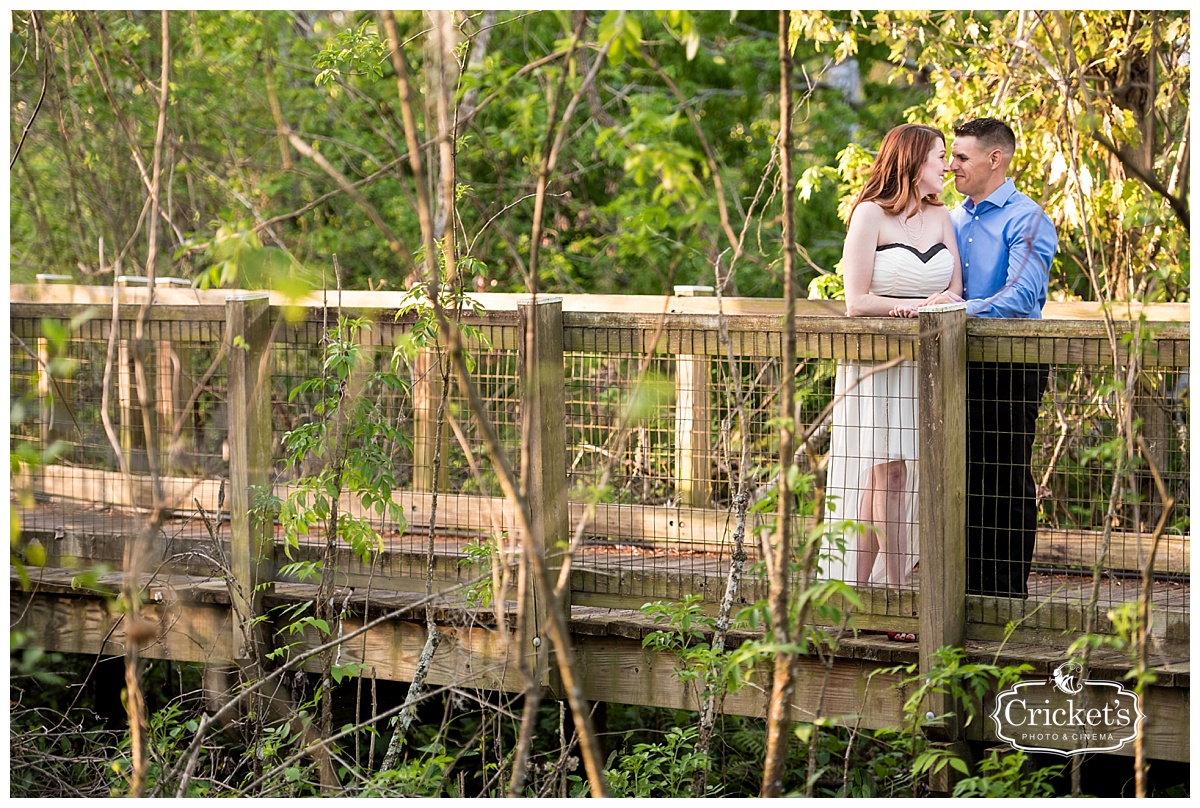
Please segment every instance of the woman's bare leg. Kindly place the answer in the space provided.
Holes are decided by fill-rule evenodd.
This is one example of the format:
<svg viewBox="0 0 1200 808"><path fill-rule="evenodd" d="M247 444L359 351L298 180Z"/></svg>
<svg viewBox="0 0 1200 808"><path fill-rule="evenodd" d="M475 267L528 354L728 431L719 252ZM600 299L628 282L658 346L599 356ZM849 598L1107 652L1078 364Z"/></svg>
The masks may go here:
<svg viewBox="0 0 1200 808"><path fill-rule="evenodd" d="M879 520L876 524L883 541L886 581L889 586L902 585L906 579L909 560L907 556L906 488L907 484L907 466L905 461L892 461L872 467L874 498L871 514Z"/></svg>
<svg viewBox="0 0 1200 808"><path fill-rule="evenodd" d="M876 488L875 481L875 467L866 474L866 488L860 494L857 519L863 528L855 540L855 564L857 585L868 586L879 547L880 537L874 519L874 504Z"/></svg>

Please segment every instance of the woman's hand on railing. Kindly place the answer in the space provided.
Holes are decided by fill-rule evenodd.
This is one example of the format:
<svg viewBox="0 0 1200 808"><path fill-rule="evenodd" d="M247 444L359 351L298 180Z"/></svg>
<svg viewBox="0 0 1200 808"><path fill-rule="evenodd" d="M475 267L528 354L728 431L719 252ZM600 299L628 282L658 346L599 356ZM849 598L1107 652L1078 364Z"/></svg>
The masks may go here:
<svg viewBox="0 0 1200 808"><path fill-rule="evenodd" d="M914 318L918 316L919 309L924 307L949 303L963 302L963 298L949 291L943 291L930 296L917 305L899 305L892 308L889 312L889 316L896 317Z"/></svg>

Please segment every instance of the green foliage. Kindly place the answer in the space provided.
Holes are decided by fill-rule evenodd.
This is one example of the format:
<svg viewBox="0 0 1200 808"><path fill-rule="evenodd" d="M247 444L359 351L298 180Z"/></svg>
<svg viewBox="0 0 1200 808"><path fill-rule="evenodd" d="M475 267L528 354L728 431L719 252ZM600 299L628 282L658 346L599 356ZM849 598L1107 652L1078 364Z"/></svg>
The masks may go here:
<svg viewBox="0 0 1200 808"><path fill-rule="evenodd" d="M343 77L346 70L358 75L382 77L384 64L387 58L386 48L372 25L364 21L357 29L338 31L334 42L322 49L314 59L315 66L321 69L315 80L317 86L328 85Z"/></svg>
<svg viewBox="0 0 1200 808"><path fill-rule="evenodd" d="M716 619L702 613L702 596L689 594L680 602L654 602L643 605L641 612L653 618L655 622L668 624L672 630L651 632L643 640L643 647L676 654L681 664L676 670L676 677L681 684L695 686L697 697L711 691L719 695L735 692L745 684L747 671L760 657L756 654L748 654L727 650L717 650L704 638L711 637L716 627Z"/></svg>
<svg viewBox="0 0 1200 808"><path fill-rule="evenodd" d="M462 758L471 758L478 754L475 750L465 749L452 754L441 742L436 741L416 749L421 755L402 762L392 769L376 773L363 791L363 796L377 796L401 794L416 797L462 797L453 780L446 777L450 769Z"/></svg>
<svg viewBox="0 0 1200 808"><path fill-rule="evenodd" d="M490 537L485 539L475 540L467 543L463 548L464 557L459 560L459 565L471 571L478 579L468 585L463 595L470 606L491 607L494 595L494 590L492 573L493 565L498 562L498 542Z"/></svg>
<svg viewBox="0 0 1200 808"><path fill-rule="evenodd" d="M466 287L487 276L487 266L481 261L468 257L457 263L458 277L453 279L445 277L444 257L439 261L438 294L440 304L447 315L454 318L462 340L471 348L484 351L491 349L491 343L485 331L479 326L459 319L464 314L480 316L484 313L484 305L466 294ZM395 315L396 320L408 315L415 315L412 325L397 341L393 358L393 366L401 359L412 360L419 351L440 347L439 326L429 297L430 287L428 281L416 281L404 294ZM477 358L476 350L466 350L462 356L469 372L475 370ZM423 247L417 254L420 259L424 253Z"/></svg>
<svg viewBox="0 0 1200 808"><path fill-rule="evenodd" d="M1002 754L993 748L986 759L977 764L979 775L965 778L956 783L953 792L953 797L1020 798L1054 797L1056 792L1050 780L1061 775L1066 768L1065 764L1032 769L1028 765L1028 759L1023 751L1015 751Z"/></svg>
<svg viewBox="0 0 1200 808"><path fill-rule="evenodd" d="M615 753L610 756L604 775L613 797L690 797L692 779L697 772L708 771L709 763L707 757L693 750L698 731L697 727L672 727L660 743L640 743L624 754ZM580 787L571 796L581 796L587 792ZM718 792L713 791L709 795L716 796Z"/></svg>
<svg viewBox="0 0 1200 808"><path fill-rule="evenodd" d="M16 630L10 633L10 678L29 677L44 685L64 685L67 681L61 676L45 667L62 662L62 654L48 653L42 648L30 643L31 637L28 632Z"/></svg>
<svg viewBox="0 0 1200 808"><path fill-rule="evenodd" d="M777 296L780 229L772 150L778 129L776 12L634 11L586 12L583 39L569 62L564 58L577 18L566 12L499 13L483 49L476 16L462 25L460 101L487 99L455 137L463 254L488 263L477 290L520 290L533 206L524 199L546 138L550 93L574 94L600 48L609 47L592 98L580 104L548 191L541 290L664 294L673 283L712 282L715 257L728 251L701 134L712 150L735 232L746 233L728 293ZM1054 298L1182 300L1188 296L1190 243L1186 228L1163 192L1186 201L1183 122L1188 119L1190 19L1185 11L969 11L791 12L794 59L808 78L794 123L798 239L818 269L805 265L798 280L815 295L837 297L836 268L845 231L840 218L885 130L908 119L946 130L967 117L988 113L1016 123L1020 140L1013 173L1020 187L1048 208L1063 241L1052 279ZM295 294L332 281L312 268L335 252L347 269L345 288L406 288L418 265L420 238L407 178L394 169L403 138L386 47L369 12L233 11L171 13L172 56L165 197L171 199L158 274L191 277L203 286L273 287ZM17 281L48 270L106 282L117 247L131 241L145 196L140 170L129 157L128 131L148 143L155 127L159 19L149 11L15 14L12 53L12 130L20 133L32 117L51 58L47 97L62 108L62 126L42 107L13 169L11 264ZM417 87L425 85L422 13L400 11L396 20ZM359 189L356 201L278 134L282 121ZM856 69L861 93L843 92L829 78L831 69ZM698 134L662 75L672 78L700 122ZM398 253L379 221L407 248ZM423 140L433 134L417 109ZM40 34L57 47L38 48Z"/></svg>
<svg viewBox="0 0 1200 808"><path fill-rule="evenodd" d="M923 714L923 704L930 695L947 695L956 703L962 705L964 712L959 716L964 727L968 726L976 719L975 707L991 689L1002 690L1020 680L1022 674L1033 669L1027 663L1017 666L999 667L985 663L967 663L963 648L943 647L934 652L928 673L918 674L915 664L884 669L879 673L903 673L908 675L899 686L910 694L903 704L905 714L913 724L919 724L926 720L937 722L944 717L938 716L927 719Z"/></svg>
<svg viewBox="0 0 1200 808"><path fill-rule="evenodd" d="M1044 206L1060 231L1059 257L1052 272L1052 297L1064 300L1076 295L1098 300L1182 300L1190 250L1187 227L1162 191L1178 196L1183 190L1171 177L1186 150L1182 135L1191 98L1188 90L1190 22L1186 12L1141 11L1011 12L880 12L872 38L890 42L894 61L911 57L927 68L932 95L925 104L911 109L906 117L947 129L955 122L986 114L1010 121L1020 134L1012 172L1019 187ZM1122 85L1130 76L1152 71L1150 85L1132 94ZM1047 67L1048 61L1063 64L1061 77Z"/></svg>
<svg viewBox="0 0 1200 808"><path fill-rule="evenodd" d="M571 60L563 58L577 20L569 12L499 13L483 51L476 16L464 24L458 101L485 99L455 138L463 254L487 262L475 290L520 290L533 206L525 197L546 136L549 95L565 79L563 102L576 91L600 49L610 45L596 82L599 104L580 103L546 198L542 290L663 293L674 283L711 282L713 258L725 249L711 171L699 137L650 58L673 80L694 111L725 187L734 230L749 234L728 293L777 294L778 197L769 192L773 139L778 130L775 12L638 11L583 12L588 24ZM371 13L234 11L171 13L171 104L168 110L165 197L172 200L158 274L191 277L201 285L282 288L294 294L332 281L311 268L333 252L347 268L344 287L406 289L420 263L418 230L408 178L394 169L402 134L389 61ZM55 126L42 108L14 169L11 261L18 281L50 269L104 282L117 246L129 242L143 202L143 187L120 121L130 121L148 142L156 122L158 14L125 10L41 15L55 63L47 95L62 100L67 128ZM798 169L832 165L847 142L873 143L925 89L889 85L877 73L864 69L866 103L856 108L836 89L819 86L806 96L804 115L796 117ZM14 17L12 129L23 130L41 91L45 59L34 58L36 24L27 12ZM843 234L831 188L800 210L797 232L816 263L830 271ZM796 43L797 57L811 76L821 75L833 44L826 33L868 24L852 14L813 14L810 35ZM395 16L417 87L423 89L425 20L420 12L402 11ZM279 135L281 121L359 188L357 201ZM858 57L867 67L888 52L860 39ZM384 221L405 249L397 252L376 221ZM108 91L102 86L88 49L96 51ZM433 133L417 109L422 140ZM103 265L96 251L101 236L107 248Z"/></svg>
<svg viewBox="0 0 1200 808"><path fill-rule="evenodd" d="M344 489L356 498L365 511L390 521L399 531L407 525L400 507L392 498L398 486L392 452L411 443L399 427L388 420L380 399L382 394L406 392L408 383L398 374L395 362L385 370L360 373L364 351L358 335L370 326L365 321L341 317L327 339L321 375L300 383L290 392L289 403L300 397L311 398L313 419L286 433L283 440L286 466L300 470L311 458L320 461L319 471L298 478L282 503L273 499L262 507L268 510L277 506L289 557L299 546L300 536L308 535L313 527L332 518L334 505ZM382 549L380 534L368 519L341 512L333 529L360 559L367 561L371 553Z"/></svg>
<svg viewBox="0 0 1200 808"><path fill-rule="evenodd" d="M79 363L68 355L71 336L94 315L91 309L75 316L65 325L59 320L44 317L39 322L43 346L36 357L28 345L23 348L36 363L37 371L33 378L13 379L10 403L10 483L14 500L10 505L10 565L17 573L23 589L30 587L29 567L43 567L48 559L47 549L36 536L25 539L19 506L28 508L34 505L34 493L28 486L35 472L68 454L72 446L66 441L53 436L47 443L40 433L40 421L48 415L54 417L56 404L60 399L60 385L75 377Z"/></svg>

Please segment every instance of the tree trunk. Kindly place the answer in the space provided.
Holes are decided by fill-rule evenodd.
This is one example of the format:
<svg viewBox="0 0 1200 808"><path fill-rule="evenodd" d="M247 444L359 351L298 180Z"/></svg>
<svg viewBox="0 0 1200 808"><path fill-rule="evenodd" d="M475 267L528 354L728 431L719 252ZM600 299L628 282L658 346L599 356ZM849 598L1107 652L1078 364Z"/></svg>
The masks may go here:
<svg viewBox="0 0 1200 808"><path fill-rule="evenodd" d="M789 470L794 462L794 375L791 371L795 363L796 341L794 314L796 293L794 279L795 256L794 209L794 184L791 172L791 50L789 44L789 11L782 10L779 17L780 33L781 100L780 109L781 130L779 139L783 216L783 239L784 305L785 313L781 376L781 410L779 496L778 522L772 540L769 574L769 603L775 643L786 646L793 640L789 617L789 598L790 532L793 492L790 488ZM787 756L796 653L785 650L776 656L770 704L767 717L767 739L761 797L773 797L781 795L783 774Z"/></svg>

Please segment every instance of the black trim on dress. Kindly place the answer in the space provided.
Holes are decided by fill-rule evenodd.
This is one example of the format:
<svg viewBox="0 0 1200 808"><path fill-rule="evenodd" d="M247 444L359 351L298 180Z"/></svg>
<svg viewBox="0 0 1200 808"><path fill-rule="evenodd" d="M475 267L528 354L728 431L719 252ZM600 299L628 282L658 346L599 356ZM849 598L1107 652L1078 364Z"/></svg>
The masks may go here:
<svg viewBox="0 0 1200 808"><path fill-rule="evenodd" d="M902 248L908 250L918 257L922 262L927 264L930 260L942 250L948 250L946 243L938 243L932 246L925 252L921 252L909 245L901 243L890 243L882 245L876 247L877 252L892 248Z"/></svg>

